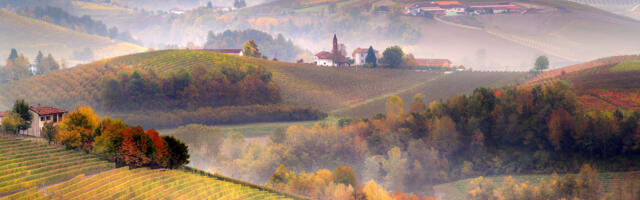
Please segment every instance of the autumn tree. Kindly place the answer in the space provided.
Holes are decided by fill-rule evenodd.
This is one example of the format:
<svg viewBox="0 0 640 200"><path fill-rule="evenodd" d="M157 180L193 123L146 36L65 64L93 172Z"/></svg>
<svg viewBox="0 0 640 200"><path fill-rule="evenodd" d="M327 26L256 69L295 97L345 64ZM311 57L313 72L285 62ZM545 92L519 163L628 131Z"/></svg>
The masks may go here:
<svg viewBox="0 0 640 200"><path fill-rule="evenodd" d="M430 143L434 145L437 149L445 155L450 155L458 151L462 146L460 133L456 129L456 124L448 115L436 120L434 127L429 138Z"/></svg>
<svg viewBox="0 0 640 200"><path fill-rule="evenodd" d="M122 132L130 127L119 119L113 120L109 118L101 119L101 121L96 129L96 134L95 141L93 147L93 152L111 161L115 161L119 156L120 151L120 147L124 139Z"/></svg>
<svg viewBox="0 0 640 200"><path fill-rule="evenodd" d="M47 140L50 143L54 141L57 133L57 129L54 125L53 122L46 122L43 127L41 132L42 132L43 135Z"/></svg>
<svg viewBox="0 0 640 200"><path fill-rule="evenodd" d="M1 126L2 130L13 133L17 133L17 130L18 132L20 126L24 123L22 118L21 118L19 114L12 112L10 112L7 116L3 117L1 121Z"/></svg>
<svg viewBox="0 0 640 200"><path fill-rule="evenodd" d="M419 93L414 96L412 104L410 106L409 112L415 112L420 113L426 110L426 104L424 100L424 96L421 94Z"/></svg>
<svg viewBox="0 0 640 200"><path fill-rule="evenodd" d="M354 172L350 167L346 166L341 166L343 167L336 167L332 173L331 176L332 182L340 184L349 185L355 188L359 188L359 182Z"/></svg>
<svg viewBox="0 0 640 200"><path fill-rule="evenodd" d="M60 131L55 140L64 144L69 148L82 148L89 151L95 138L94 131L98 126L99 122L98 117L94 112L92 108L87 106L80 106L75 110L66 115L59 124L59 129Z"/></svg>
<svg viewBox="0 0 640 200"><path fill-rule="evenodd" d="M149 154L153 147L151 143L152 143L151 138L147 136L142 128L138 126L139 127L132 127L123 131L123 140L119 150L121 152L119 161L122 161L121 165L123 164L133 168L141 167L147 165L151 163L152 159Z"/></svg>
<svg viewBox="0 0 640 200"><path fill-rule="evenodd" d="M246 56L254 57L258 58L262 57L262 55L259 50L257 45L254 40L248 40L243 46L243 55Z"/></svg>
<svg viewBox="0 0 640 200"><path fill-rule="evenodd" d="M399 97L395 95L392 95L387 101L385 105L387 118L389 119L393 119L395 120L400 117L404 114L404 105L403 100Z"/></svg>

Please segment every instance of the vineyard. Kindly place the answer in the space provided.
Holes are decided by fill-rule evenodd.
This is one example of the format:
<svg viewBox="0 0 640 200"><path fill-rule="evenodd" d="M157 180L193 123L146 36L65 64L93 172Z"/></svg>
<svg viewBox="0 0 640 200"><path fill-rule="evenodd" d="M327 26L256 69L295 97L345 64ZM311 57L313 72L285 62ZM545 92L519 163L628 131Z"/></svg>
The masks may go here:
<svg viewBox="0 0 640 200"><path fill-rule="evenodd" d="M618 56L599 59L585 63L570 66L551 70L544 72L527 82L524 86L530 86L540 84L545 84L561 80L566 81L571 84L577 95L577 100L586 108L590 110L611 110L619 108L635 110L640 108L640 56L631 55L629 56Z"/></svg>
<svg viewBox="0 0 640 200"><path fill-rule="evenodd" d="M443 74L439 72L417 72L405 70L348 68L348 69L319 67L310 65L302 65L235 56L202 51L170 50L142 53L103 60L73 68L14 82L0 86L0 107L7 108L15 98L24 98L28 101L55 106L67 109L72 109L79 105L83 104L98 108L102 105L100 97L101 78L115 74L126 66L131 66L149 70L161 76L182 70L190 70L197 66L202 66L212 69L222 66L240 67L251 66L262 66L273 73L273 80L281 89L284 103L316 107L327 111L354 104L379 95L410 87ZM47 84L55 81L58 84Z"/></svg>
<svg viewBox="0 0 640 200"><path fill-rule="evenodd" d="M126 167L115 169L112 163L102 161L91 155L71 150L66 150L54 145L48 145L40 141L12 137L2 136L0 141L0 199L158 199L162 198L171 199L302 199L304 198L281 193L265 187L191 169L185 170L150 169L146 168L130 169Z"/></svg>
<svg viewBox="0 0 640 200"><path fill-rule="evenodd" d="M87 154L69 150L65 150L56 146L51 146L44 143L29 141L29 140L0 136L0 195L13 193L27 189L25 192L29 191L37 193L34 188L39 187L77 176L81 174L90 174L114 168L115 164L100 160L96 157Z"/></svg>
<svg viewBox="0 0 640 200"><path fill-rule="evenodd" d="M37 52L40 50L44 53L53 53L57 60L63 57L68 60L72 57L74 50L78 50L89 47L95 52L95 58L104 58L139 52L146 50L145 48L140 46L129 43L115 41L108 38L78 32L45 22L17 15L13 13L2 10L0 12L0 35L5 36L0 39L0 49L4 52L8 52L10 48L15 48L20 52L24 52L25 56L31 59L35 58ZM0 63L4 63L3 59Z"/></svg>

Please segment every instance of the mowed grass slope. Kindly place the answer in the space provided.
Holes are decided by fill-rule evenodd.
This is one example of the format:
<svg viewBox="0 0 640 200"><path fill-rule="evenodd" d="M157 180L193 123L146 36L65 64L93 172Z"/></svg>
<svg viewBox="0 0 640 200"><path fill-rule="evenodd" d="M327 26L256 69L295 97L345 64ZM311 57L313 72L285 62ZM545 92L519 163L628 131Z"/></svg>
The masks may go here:
<svg viewBox="0 0 640 200"><path fill-rule="evenodd" d="M640 108L640 56L632 55L627 56L618 56L598 59L593 61L547 71L530 80L525 86L529 86L548 83L556 81L565 81L571 85L576 93L578 101L586 108L590 110L610 110L618 108L629 109L635 110Z"/></svg>
<svg viewBox="0 0 640 200"><path fill-rule="evenodd" d="M0 199L166 199L300 199L302 198L278 192L261 186L232 179L221 176L182 170L152 169L144 168L130 169L126 167L115 169L113 163L102 161L91 155L69 150L65 150L61 147L32 141L26 139L2 136L0 140Z"/></svg>
<svg viewBox="0 0 640 200"><path fill-rule="evenodd" d="M130 43L114 40L104 37L82 33L43 21L17 15L11 12L0 10L0 49L7 54L11 48L15 48L21 53L33 60L40 49L44 53L51 53L57 59L64 58L68 60L73 58L72 55L74 50L81 50L85 48L90 48L93 52L96 59L106 58L145 51L144 47ZM5 63L4 58L0 63Z"/></svg>
<svg viewBox="0 0 640 200"><path fill-rule="evenodd" d="M471 93L475 88L482 87L497 87L505 85L514 84L524 80L526 73L522 72L456 72L451 74L440 76L406 89L383 95L377 97L361 103L341 109L334 110L332 114L356 117L370 117L376 114L385 112L385 103L391 95L396 95L402 98L405 106L405 112L412 102L415 95L419 93L422 94L426 103L442 100L464 93Z"/></svg>

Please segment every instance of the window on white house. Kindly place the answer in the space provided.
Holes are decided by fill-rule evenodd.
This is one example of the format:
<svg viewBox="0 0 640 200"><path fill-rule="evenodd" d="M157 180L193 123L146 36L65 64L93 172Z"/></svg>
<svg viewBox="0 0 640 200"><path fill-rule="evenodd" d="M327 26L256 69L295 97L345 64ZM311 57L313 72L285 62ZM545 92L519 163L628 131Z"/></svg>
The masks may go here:
<svg viewBox="0 0 640 200"><path fill-rule="evenodd" d="M45 118L43 117L41 117L41 121L45 121Z"/></svg>
<svg viewBox="0 0 640 200"><path fill-rule="evenodd" d="M51 116L46 116L46 120L49 121L51 118Z"/></svg>

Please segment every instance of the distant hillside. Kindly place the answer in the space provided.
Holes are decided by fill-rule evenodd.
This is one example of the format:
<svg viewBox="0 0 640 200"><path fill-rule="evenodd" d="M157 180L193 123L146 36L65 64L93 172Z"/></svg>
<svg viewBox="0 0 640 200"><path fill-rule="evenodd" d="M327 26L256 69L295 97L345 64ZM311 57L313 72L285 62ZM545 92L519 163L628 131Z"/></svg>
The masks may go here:
<svg viewBox="0 0 640 200"><path fill-rule="evenodd" d="M208 69L220 69L224 67L243 67L250 66L263 67L272 73L274 83L281 89L282 103L288 105L309 106L327 112L360 104L370 99L383 97L388 94L402 92L411 97L419 92L435 100L459 93L471 91L474 87L514 83L523 73L501 73L467 72L461 74L445 75L441 72L435 71L420 72L409 70L319 67L312 65L287 63L194 50L164 50L117 57L99 61L73 68L14 82L0 86L0 107L9 108L15 99L24 98L29 102L55 106L67 109L72 109L80 105L89 105L99 110L113 112L113 109L104 109L105 103L101 92L105 78L113 76L123 70L142 69L149 72L149 76L165 77L184 71L188 72L198 67L204 67ZM173 116L165 119L156 115L169 113L164 111L156 114L147 113L143 116L133 116L128 113L115 114L111 116L123 118L134 124L138 120L145 119L168 120L172 123L182 123ZM171 114L191 115L198 112L185 108ZM373 109L362 114L376 113L381 111ZM224 110L206 110L200 112L219 112ZM149 99L144 102L150 102L154 99ZM337 113L351 115L346 112ZM58 84L48 84L54 81Z"/></svg>
<svg viewBox="0 0 640 200"><path fill-rule="evenodd" d="M0 52L8 52L12 48L16 48L19 52L23 52L30 59L34 59L39 50L45 53L52 53L56 59L65 58L67 61L72 60L73 50L82 50L89 47L93 52L96 59L100 59L145 51L146 48L129 43L112 40L108 38L78 32L42 21L20 16L4 10L0 10L0 35L4 36L0 38ZM5 63L4 57L0 62Z"/></svg>
<svg viewBox="0 0 640 200"><path fill-rule="evenodd" d="M572 86L578 96L578 100L588 109L595 110L610 110L618 108L631 109L640 109L640 55L629 55L603 58L588 62L551 70L545 72L530 80L526 85L534 85L547 83L560 80L569 82Z"/></svg>
<svg viewBox="0 0 640 200"><path fill-rule="evenodd" d="M72 150L66 150L61 146L45 144L44 140L31 139L22 139L4 136L0 136L0 171L3 176L0 179L0 199L69 199L73 198L86 199L115 199L120 198L135 199L159 199L163 198L174 199L182 198L187 199L303 199L303 198L276 191L259 185L233 179L218 175L214 175L190 168L174 170L141 168L131 169L127 167L115 168L114 164L101 160L96 156Z"/></svg>

